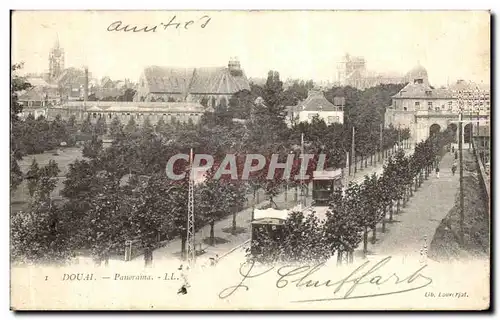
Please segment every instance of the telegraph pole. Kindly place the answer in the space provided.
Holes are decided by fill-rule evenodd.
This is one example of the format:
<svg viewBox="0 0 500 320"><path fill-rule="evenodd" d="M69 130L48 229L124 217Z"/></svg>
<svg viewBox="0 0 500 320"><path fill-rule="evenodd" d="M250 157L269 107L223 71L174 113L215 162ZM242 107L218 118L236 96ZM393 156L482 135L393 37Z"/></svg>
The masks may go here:
<svg viewBox="0 0 500 320"><path fill-rule="evenodd" d="M464 201L463 178L463 158L462 149L463 142L462 127L463 107L463 103L461 91L459 91L459 122L458 126L459 132L458 150L459 154L459 178L460 200L460 234L462 245L464 245Z"/></svg>
<svg viewBox="0 0 500 320"><path fill-rule="evenodd" d="M304 133L302 133L301 136L301 147L302 161L301 170L300 168L301 176L301 193L302 191L301 207L304 208L306 207L306 197L304 179L304 170L302 170L307 168L303 166L307 163L304 162Z"/></svg>
<svg viewBox="0 0 500 320"><path fill-rule="evenodd" d="M351 151L352 162L354 165L354 175L355 175L357 171L356 166L355 147L355 128L353 125L352 132L352 153Z"/></svg>
<svg viewBox="0 0 500 320"><path fill-rule="evenodd" d="M462 244L464 244L464 200L463 179L463 168L462 139L462 134L460 134L459 140L459 147L458 145L459 153L459 163L460 169L459 173L460 189L460 232ZM460 118L459 127L460 133L462 132L462 112L460 112L460 115L459 120Z"/></svg>
<svg viewBox="0 0 500 320"><path fill-rule="evenodd" d="M193 156L193 148L190 151L190 159L189 182L188 207L187 230L187 261L189 266L192 266L194 264L196 256L195 239L194 213L194 179Z"/></svg>
<svg viewBox="0 0 500 320"><path fill-rule="evenodd" d="M400 123L398 126L398 151L399 149L401 144L401 140L400 127Z"/></svg>
<svg viewBox="0 0 500 320"><path fill-rule="evenodd" d="M480 124L479 126L480 113L481 105L484 103L482 99L482 94L478 86L477 88L477 134L479 137Z"/></svg>
<svg viewBox="0 0 500 320"><path fill-rule="evenodd" d="M383 157L383 125L381 122L380 127L380 146L379 157L379 161L383 161L381 160L385 157Z"/></svg>

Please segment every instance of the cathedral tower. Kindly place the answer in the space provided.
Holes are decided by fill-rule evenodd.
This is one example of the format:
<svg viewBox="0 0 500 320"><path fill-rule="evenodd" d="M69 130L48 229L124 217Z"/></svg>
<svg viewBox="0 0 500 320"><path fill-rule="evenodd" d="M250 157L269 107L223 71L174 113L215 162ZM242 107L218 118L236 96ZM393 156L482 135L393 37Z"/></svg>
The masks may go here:
<svg viewBox="0 0 500 320"><path fill-rule="evenodd" d="M58 36L57 38L53 48L51 50L49 54L49 81L54 83L61 74L64 69L64 51L60 46Z"/></svg>

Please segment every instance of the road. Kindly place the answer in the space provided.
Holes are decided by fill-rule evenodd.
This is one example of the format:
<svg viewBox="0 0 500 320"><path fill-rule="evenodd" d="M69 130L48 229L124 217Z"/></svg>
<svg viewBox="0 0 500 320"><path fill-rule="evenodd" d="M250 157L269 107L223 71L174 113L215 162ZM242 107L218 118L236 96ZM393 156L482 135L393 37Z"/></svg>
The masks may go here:
<svg viewBox="0 0 500 320"><path fill-rule="evenodd" d="M236 222L238 227L243 227L242 233L235 235L223 231L232 225L232 215L214 224L214 232L216 237L221 239L225 243L220 243L214 246L210 246L199 241L209 236L210 227L206 226L197 231L195 237L197 250L201 246L206 252L198 258L203 263L208 263L210 258L220 257L234 248L239 246L250 239L250 225L252 213L252 208L248 208L236 214ZM157 249L153 252L153 265L163 264L174 259L181 263L180 257L181 243L181 239L174 239L165 246ZM377 162L377 166L365 168L357 172L355 176L347 176L347 182L361 183L364 179L365 175L370 175L374 173L381 174L383 171L383 163ZM278 195L275 200L279 208L287 207L290 208L294 203L293 190L289 190L286 202L284 192ZM265 200L255 207L259 208L269 203L269 201ZM141 255L133 259L133 262L143 261L143 256ZM413 154L413 149L405 150L407 154ZM310 196L306 200L306 204L310 204L312 200Z"/></svg>
<svg viewBox="0 0 500 320"><path fill-rule="evenodd" d="M368 250L369 254L368 259L375 259L390 256L396 256L411 259L417 259L426 258L426 249L430 247L435 232L441 221L454 205L459 179L458 173L452 175L451 168L454 158L451 153L446 153L440 163L441 172L438 179L434 172L410 199L406 207L402 209L400 214L394 214L394 223L387 223L385 235L381 231L381 223L377 229L377 235L378 241L374 244L369 243ZM249 247L248 243L220 260L219 265L223 266L232 263L237 260L241 262L245 259L245 249ZM363 243L361 243L355 251L355 257L362 257ZM336 255L331 258L336 260Z"/></svg>
<svg viewBox="0 0 500 320"><path fill-rule="evenodd" d="M451 167L455 157L450 153L446 153L442 159L440 165L440 178L436 177L435 172L430 176L418 190L410 200L406 208L403 208L402 213L395 216L395 222L388 225L388 229L387 234L377 233L383 237L375 244L371 246L370 251L378 255L399 255L420 256L421 250L429 247L435 232L442 219L446 216L450 209L454 206L455 198L459 184L459 177L458 170L454 176L451 171Z"/></svg>

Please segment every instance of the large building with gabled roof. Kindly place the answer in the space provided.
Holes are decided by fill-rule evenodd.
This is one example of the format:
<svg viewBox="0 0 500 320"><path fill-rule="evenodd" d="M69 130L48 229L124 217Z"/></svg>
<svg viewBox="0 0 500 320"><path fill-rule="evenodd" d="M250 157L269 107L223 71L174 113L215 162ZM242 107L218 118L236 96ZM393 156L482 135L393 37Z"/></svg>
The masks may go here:
<svg viewBox="0 0 500 320"><path fill-rule="evenodd" d="M250 90L249 82L240 65L239 61L235 59L231 59L226 67L190 68L178 68L155 66L150 66L145 68L140 78L136 95L133 101L146 102L156 102L160 101L169 102L196 102L205 106L214 107L221 105L228 105L229 100L234 93L243 90Z"/></svg>

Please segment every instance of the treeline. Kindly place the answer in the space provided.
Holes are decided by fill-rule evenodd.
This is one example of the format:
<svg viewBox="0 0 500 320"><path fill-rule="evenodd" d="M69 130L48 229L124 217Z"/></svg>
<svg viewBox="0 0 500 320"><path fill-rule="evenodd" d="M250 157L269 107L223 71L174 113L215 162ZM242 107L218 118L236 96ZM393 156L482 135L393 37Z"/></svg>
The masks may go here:
<svg viewBox="0 0 500 320"><path fill-rule="evenodd" d="M445 146L454 141L454 132L447 130L430 137L425 142L417 143L413 155L405 156L404 151L400 150L389 158L381 175L366 176L364 181L360 184L350 184L344 192L339 189L334 192L330 201L326 219L320 220L314 213L292 212L286 220L282 229L277 231L270 228L263 228L258 238L252 242L253 252L248 254L255 260L265 263L306 261L324 262L336 254L339 263L345 259L352 259L353 251L363 242L363 250L366 255L369 238L369 231L373 232L371 242L376 242L376 225L382 222L382 232L386 231L386 217L389 213L389 221L393 220L394 209L398 214L401 206L405 206L412 196L429 176L433 168L438 162Z"/></svg>
<svg viewBox="0 0 500 320"><path fill-rule="evenodd" d="M161 120L154 127L147 118L140 126L132 119L124 126L117 117L107 126L101 121L92 126L88 118L76 130L90 136L83 146L84 160L78 160L71 164L61 193L65 200L57 204L34 196L31 208L13 220L12 228L22 235L22 228L32 230L34 236L26 238L41 250L23 252L22 247L18 248L19 255L13 257L26 261L38 261L52 257L65 259L78 249L88 249L97 260L107 260L112 253L120 253L123 249L125 240L136 240L149 251L159 240L180 236L183 241L181 250L185 250L188 187L186 180L170 181L165 176L166 163L173 154L194 152L213 155L218 165L227 154L245 155L251 153L263 154L268 160L272 154L278 154L281 159L285 159L289 153L300 153L301 133L305 136L304 152L311 154L327 153L328 165L338 168L345 166L345 153L351 148L351 127L356 127L356 151L366 159L381 143L373 143L375 136L363 131L373 127L380 128L379 117L351 117L345 126L336 124L327 126L322 119L316 119L310 124L299 124L289 128L285 122L285 107L291 99L301 99L306 92L294 94L284 89L277 72L271 72L264 87L253 86L251 94L239 93L234 96L251 104L244 110L249 110L249 118L243 122L234 121L229 108L220 106L214 113L205 114L199 123L167 123ZM263 175L256 174L251 176L249 181L230 179L215 181L207 180L196 188L196 229L207 224L213 225L216 220L228 214L234 215L241 209L246 193L263 189L271 202L285 185L298 186L298 181L282 179L279 174L272 180L264 179ZM394 128L383 130L383 148L392 148L405 133ZM115 139L109 148L103 149L100 135L107 132ZM372 114L384 106L371 105L358 111ZM39 128L48 128L46 132L60 132L50 129L51 125L41 118ZM356 99L346 99L346 107L355 110ZM74 128L61 120L61 124L53 128ZM253 96L263 97L262 102L256 102ZM57 229L47 225L48 221L56 224ZM185 166L179 166L177 170L187 170ZM44 232L52 233L52 237L46 237ZM364 121L373 120L369 127ZM212 231L210 242L215 238ZM46 218L37 220L37 216ZM391 87L387 91L396 90Z"/></svg>

